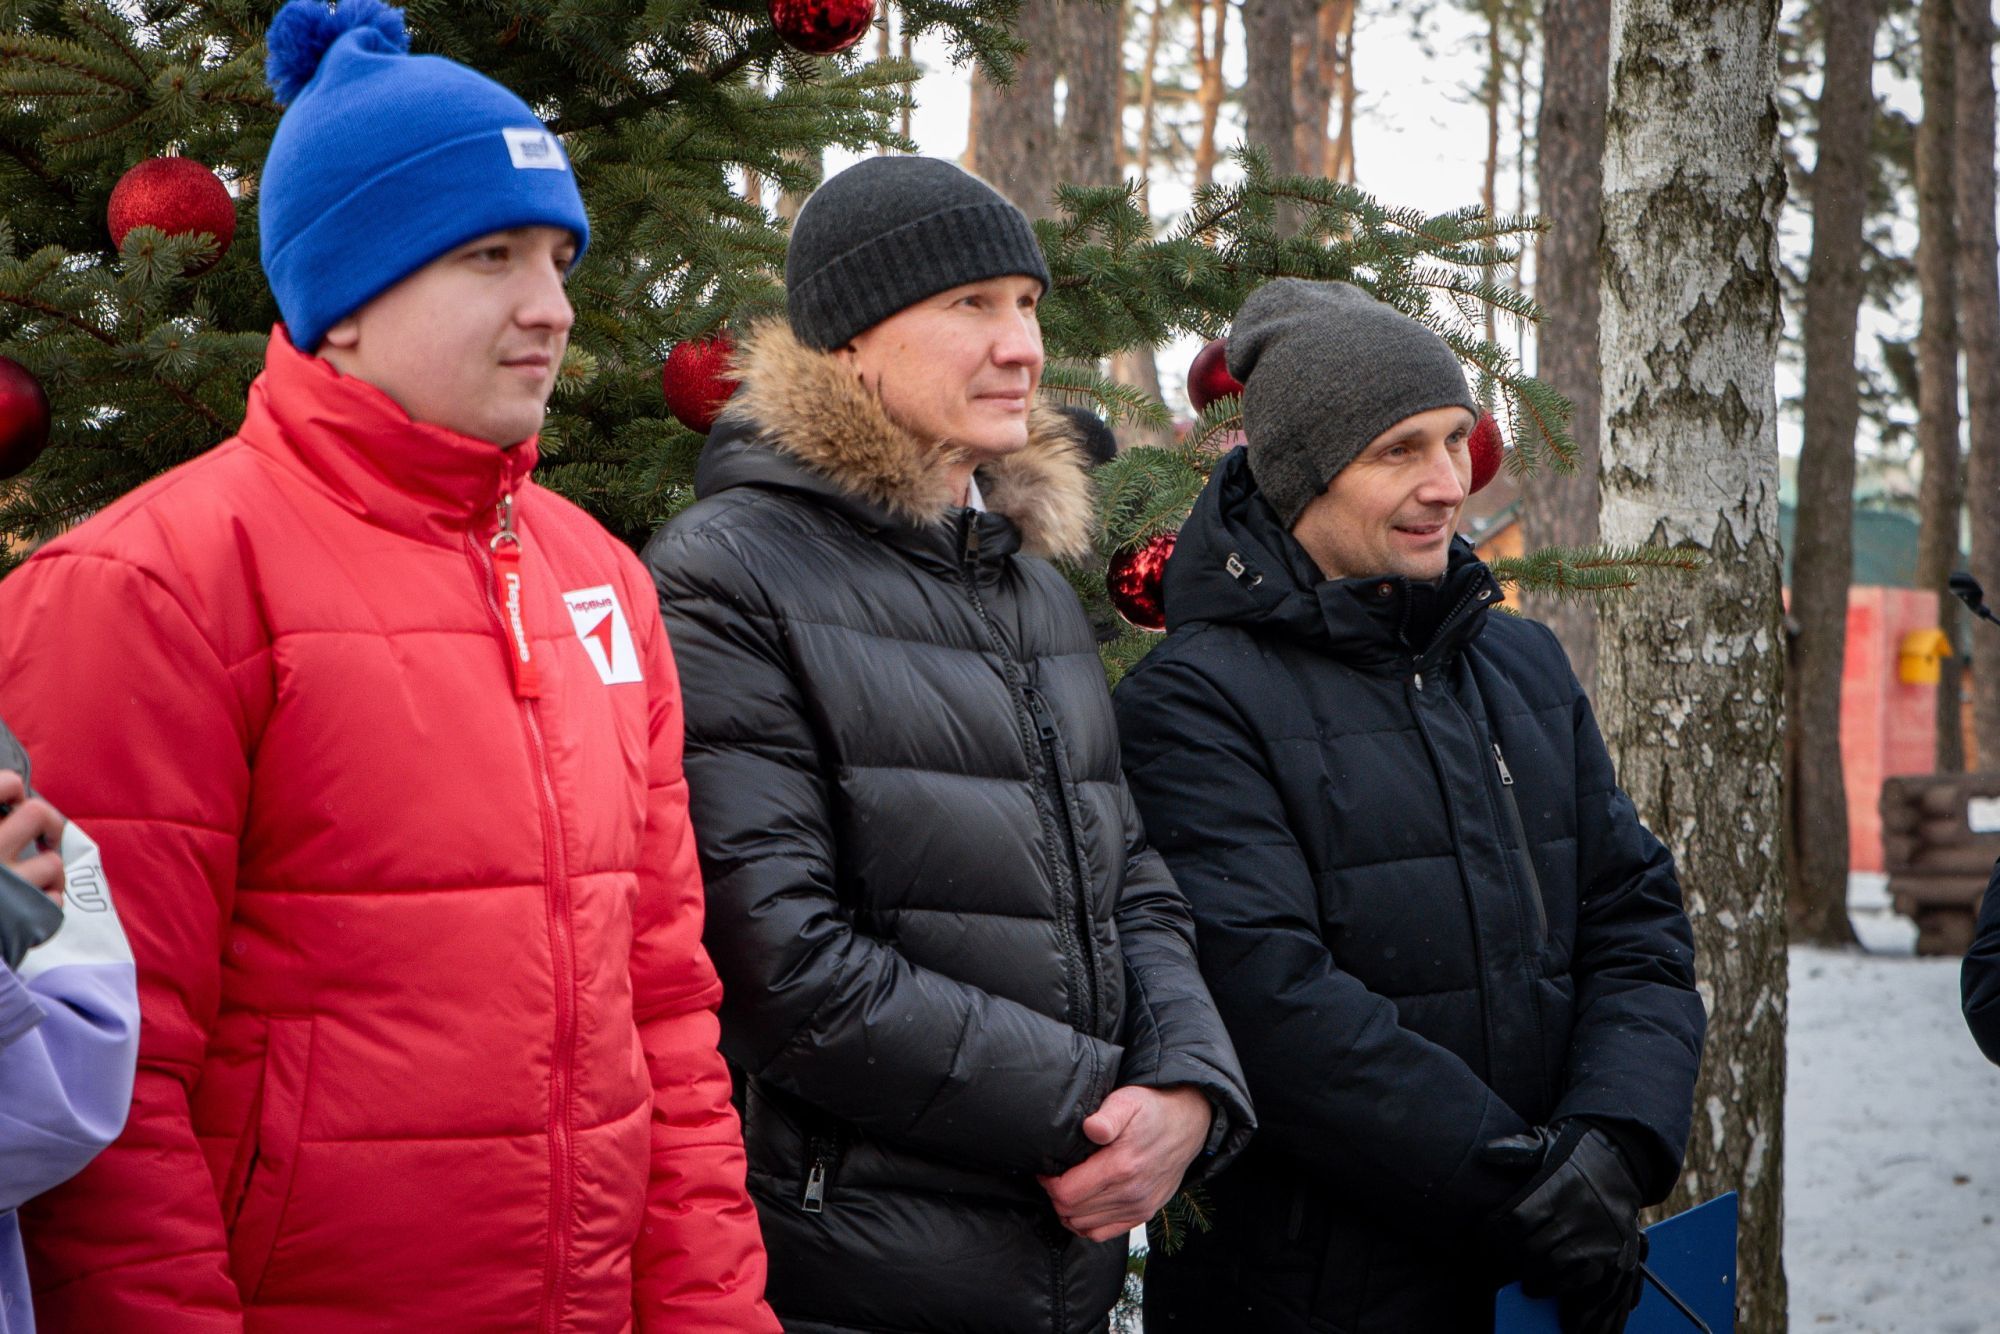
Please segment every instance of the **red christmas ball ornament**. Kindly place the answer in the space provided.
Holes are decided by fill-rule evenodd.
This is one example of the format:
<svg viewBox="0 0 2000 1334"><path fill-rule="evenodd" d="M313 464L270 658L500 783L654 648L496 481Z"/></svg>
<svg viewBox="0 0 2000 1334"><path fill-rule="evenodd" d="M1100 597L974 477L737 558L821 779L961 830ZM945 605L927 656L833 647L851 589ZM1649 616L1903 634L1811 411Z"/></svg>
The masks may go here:
<svg viewBox="0 0 2000 1334"><path fill-rule="evenodd" d="M774 28L782 40L796 49L814 54L829 55L845 50L856 43L871 25L874 15L874 0L769 0L768 9Z"/></svg>
<svg viewBox="0 0 2000 1334"><path fill-rule="evenodd" d="M1229 371L1226 360L1226 340L1218 337L1204 345L1190 363L1187 381L1187 393L1190 404L1198 412L1205 411L1210 404L1224 397L1240 394L1244 387Z"/></svg>
<svg viewBox="0 0 2000 1334"><path fill-rule="evenodd" d="M171 235L206 234L214 238L217 250L209 260L189 270L190 275L210 270L230 247L236 228L235 204L222 181L208 167L190 158L171 156L142 160L123 175L113 189L107 209L107 223L114 245L122 247L127 234L137 226L151 226Z"/></svg>
<svg viewBox="0 0 2000 1334"><path fill-rule="evenodd" d="M0 356L0 479L15 477L30 466L43 450L49 437L51 414L47 395L37 378L24 367L11 359Z"/></svg>
<svg viewBox="0 0 2000 1334"><path fill-rule="evenodd" d="M1163 631L1166 625L1162 593L1162 582L1166 564L1175 547L1177 534L1169 531L1114 554L1108 565L1106 581L1110 599L1121 616L1137 628L1152 631Z"/></svg>
<svg viewBox="0 0 2000 1334"><path fill-rule="evenodd" d="M1467 446L1471 464L1470 492L1478 492L1490 483L1499 471L1505 448L1504 441L1496 419L1490 412L1481 412L1468 438Z"/></svg>
<svg viewBox="0 0 2000 1334"><path fill-rule="evenodd" d="M739 381L729 376L735 344L725 332L676 344L670 351L662 369L662 392L669 412L689 429L707 435L725 403L738 387Z"/></svg>

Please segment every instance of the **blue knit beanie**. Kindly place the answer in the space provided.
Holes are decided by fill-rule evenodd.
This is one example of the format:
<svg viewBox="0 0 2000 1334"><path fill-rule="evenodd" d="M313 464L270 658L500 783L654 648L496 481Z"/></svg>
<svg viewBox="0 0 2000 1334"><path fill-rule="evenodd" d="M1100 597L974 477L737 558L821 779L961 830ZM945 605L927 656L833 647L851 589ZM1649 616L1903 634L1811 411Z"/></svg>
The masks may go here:
<svg viewBox="0 0 2000 1334"><path fill-rule="evenodd" d="M280 102L286 105L258 186L262 263L295 348L313 352L329 328L402 279L457 246L492 231L541 224L568 229L583 249L589 226L575 179L560 144L520 98L488 77L440 56L410 56L402 11L378 0L342 0L336 10L320 0L289 0L268 29L267 77Z"/></svg>

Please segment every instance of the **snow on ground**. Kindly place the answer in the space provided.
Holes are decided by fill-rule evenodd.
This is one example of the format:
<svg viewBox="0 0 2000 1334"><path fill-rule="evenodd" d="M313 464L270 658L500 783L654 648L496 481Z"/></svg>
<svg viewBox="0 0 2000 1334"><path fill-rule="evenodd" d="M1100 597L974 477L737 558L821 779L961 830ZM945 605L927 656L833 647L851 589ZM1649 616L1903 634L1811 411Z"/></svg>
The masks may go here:
<svg viewBox="0 0 2000 1334"><path fill-rule="evenodd" d="M2000 1329L2000 1069L1982 1059L1959 1013L1958 958L1913 958L1915 925L1891 913L1881 877L1856 877L1849 903L1861 949L1837 951L1798 945L1791 950L1786 1117L1785 1253L1792 1334L1993 1334Z"/></svg>
<svg viewBox="0 0 2000 1334"><path fill-rule="evenodd" d="M1958 960L1909 957L1915 929L1889 913L1878 883L1856 883L1854 919L1865 947L1894 954L1795 947L1791 950L1786 1117L1786 1262L1794 1334L1976 1334L2000 1330L2000 1070L1982 1059L1963 1023L1958 1004Z"/></svg>

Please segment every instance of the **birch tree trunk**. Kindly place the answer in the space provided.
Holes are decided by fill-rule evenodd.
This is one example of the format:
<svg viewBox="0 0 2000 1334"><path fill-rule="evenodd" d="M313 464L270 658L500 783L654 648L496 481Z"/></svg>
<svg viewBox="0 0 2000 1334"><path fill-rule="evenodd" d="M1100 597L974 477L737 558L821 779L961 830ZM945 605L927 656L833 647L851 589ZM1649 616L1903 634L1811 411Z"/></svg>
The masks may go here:
<svg viewBox="0 0 2000 1334"><path fill-rule="evenodd" d="M1953 170L1954 65L1952 0L1923 0L1919 13L1924 114L1918 126L1916 148L1918 215L1917 273L1922 303L1917 349L1919 376L1917 439L1923 467L1919 493L1919 534L1916 579L1918 587L1936 590L1939 621L1957 654L1964 646L1946 581L1959 552L1959 520L1963 499L1963 462L1959 439L1955 197ZM1935 764L1939 772L1958 772L1964 768L1957 661L1947 658L1936 694Z"/></svg>
<svg viewBox="0 0 2000 1334"><path fill-rule="evenodd" d="M1672 848L1695 927L1700 986L1711 1020L1686 1167L1670 1208L1732 1189L1742 1193L1737 1328L1744 1334L1773 1334L1787 1325L1781 1243L1786 974L1781 818L1782 685L1774 358L1781 324L1775 236L1785 188L1775 104L1778 0L1716 0L1697 8L1670 0L1617 0L1611 9L1609 110L1604 164L1601 311L1603 464L1601 530L1607 543L1655 543L1704 554L1708 567L1692 577L1661 577L1600 607L1599 714L1621 778L1647 825Z"/></svg>
<svg viewBox="0 0 2000 1334"><path fill-rule="evenodd" d="M1968 414L1967 485L1970 496L1971 569L1986 587L2000 594L2000 259L1996 259L1995 206L1995 92L1992 69L1994 23L1989 0L1956 0L1955 69L1955 176L1957 212L1959 328L1965 357ZM2000 628L1976 624L1959 614L1972 646L1974 735L1979 770L2000 773Z"/></svg>
<svg viewBox="0 0 2000 1334"><path fill-rule="evenodd" d="M1529 550L1552 545L1588 546L1598 542L1599 430L1599 291L1598 258L1607 85L1610 0L1544 0L1542 97L1536 137L1538 206L1550 225L1537 242L1534 295L1548 316L1537 332L1537 375L1572 401L1576 468L1571 475L1544 472L1523 488L1524 537ZM1545 596L1527 598L1524 611L1554 629L1586 690L1594 688L1597 651L1595 599L1565 600Z"/></svg>
<svg viewBox="0 0 2000 1334"><path fill-rule="evenodd" d="M1852 522L1859 384L1854 364L1857 316L1862 294L1862 239L1867 202L1869 141L1874 117L1872 78L1879 0L1820 0L1825 49L1823 84L1818 106L1817 153L1810 184L1813 236L1804 308L1804 437L1800 458L1791 611L1798 628L1788 689L1793 763L1791 920L1798 937L1830 945L1853 941L1846 907L1849 852L1846 794L1841 757L1841 702L1848 593L1852 572Z"/></svg>

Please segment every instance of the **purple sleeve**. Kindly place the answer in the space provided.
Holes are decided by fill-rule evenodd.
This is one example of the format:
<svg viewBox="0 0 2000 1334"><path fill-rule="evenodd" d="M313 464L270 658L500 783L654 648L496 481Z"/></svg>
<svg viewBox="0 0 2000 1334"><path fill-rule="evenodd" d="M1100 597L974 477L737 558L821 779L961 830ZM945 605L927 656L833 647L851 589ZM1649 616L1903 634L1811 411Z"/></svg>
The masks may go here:
<svg viewBox="0 0 2000 1334"><path fill-rule="evenodd" d="M68 888L64 925L49 942L28 954L17 974L0 967L0 1210L11 1209L74 1175L119 1134L130 1106L139 1032L135 969L92 843L72 825L65 831L63 850Z"/></svg>
<svg viewBox="0 0 2000 1334"><path fill-rule="evenodd" d="M10 970L0 967L0 1069L4 1069L5 1050L30 1032L43 1021L43 1012L30 991Z"/></svg>

